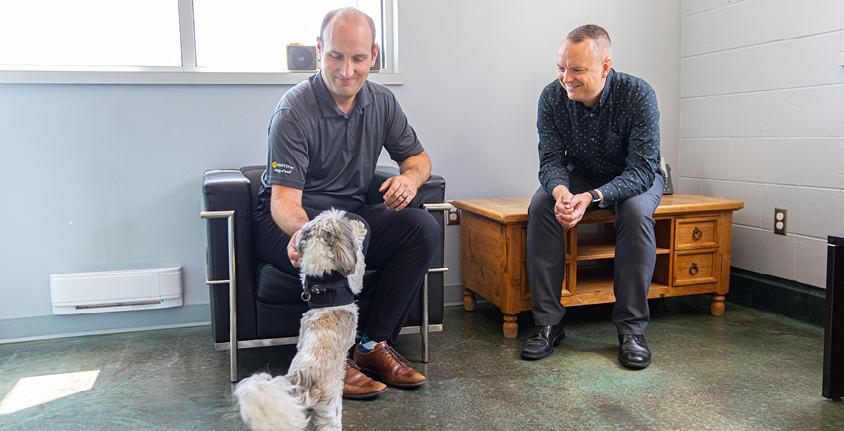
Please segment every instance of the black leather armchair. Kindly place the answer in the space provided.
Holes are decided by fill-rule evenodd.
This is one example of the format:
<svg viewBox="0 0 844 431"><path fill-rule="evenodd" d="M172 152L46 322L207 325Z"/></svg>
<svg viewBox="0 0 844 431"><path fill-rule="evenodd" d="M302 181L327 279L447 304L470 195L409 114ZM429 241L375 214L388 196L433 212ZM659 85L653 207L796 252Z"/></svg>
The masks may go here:
<svg viewBox="0 0 844 431"><path fill-rule="evenodd" d="M204 210L200 216L208 219L206 259L211 311L212 330L217 350L230 350L231 381L238 381L237 349L296 343L301 315L309 308L300 298L301 288L299 279L281 272L270 264L259 262L253 250L253 212L261 185L260 178L265 166L248 166L240 169L210 170L205 172L203 178L203 196ZM442 177L433 175L421 188L409 206L431 210L440 225L440 245L434 257L417 306L413 308L401 333L422 333L422 361L428 362L428 332L442 331L443 306L443 258L444 212L451 206L444 202L445 183ZM363 323L368 312L374 285L379 275L379 271L367 271L364 280L364 290L357 299ZM383 202L382 195L377 189L384 180L399 173L396 168L378 166L367 198L368 203Z"/></svg>

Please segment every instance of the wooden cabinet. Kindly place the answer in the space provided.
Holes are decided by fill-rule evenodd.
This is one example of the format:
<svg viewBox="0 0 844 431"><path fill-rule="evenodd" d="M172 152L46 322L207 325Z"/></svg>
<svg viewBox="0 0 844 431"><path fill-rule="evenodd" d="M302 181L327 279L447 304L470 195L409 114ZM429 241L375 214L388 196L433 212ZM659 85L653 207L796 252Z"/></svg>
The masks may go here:
<svg viewBox="0 0 844 431"><path fill-rule="evenodd" d="M724 314L724 296L728 291L731 247L732 211L743 208L743 202L707 196L675 194L664 197L654 214L657 258L649 298L667 297L706 293L712 293L711 314L719 316ZM518 328L515 317L519 312L531 310L531 297L525 274L525 237L529 197L459 200L452 203L461 210L461 270L464 289L464 306L467 311L474 310L476 293L496 305L503 313L503 333L506 338L515 338ZM577 226L569 231L566 240L566 275L562 288L561 304L574 306L614 302L613 287L613 262L615 255L614 214L608 210L589 211Z"/></svg>

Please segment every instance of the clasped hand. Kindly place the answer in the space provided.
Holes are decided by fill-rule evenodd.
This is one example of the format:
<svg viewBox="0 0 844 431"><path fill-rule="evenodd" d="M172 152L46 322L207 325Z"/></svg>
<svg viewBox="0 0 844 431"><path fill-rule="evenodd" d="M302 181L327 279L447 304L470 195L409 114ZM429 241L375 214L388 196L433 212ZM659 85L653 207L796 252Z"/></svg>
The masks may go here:
<svg viewBox="0 0 844 431"><path fill-rule="evenodd" d="M582 218L586 210L591 203L591 195L588 193L582 193L575 196L566 190L558 197L554 208L556 220L567 230L575 226Z"/></svg>

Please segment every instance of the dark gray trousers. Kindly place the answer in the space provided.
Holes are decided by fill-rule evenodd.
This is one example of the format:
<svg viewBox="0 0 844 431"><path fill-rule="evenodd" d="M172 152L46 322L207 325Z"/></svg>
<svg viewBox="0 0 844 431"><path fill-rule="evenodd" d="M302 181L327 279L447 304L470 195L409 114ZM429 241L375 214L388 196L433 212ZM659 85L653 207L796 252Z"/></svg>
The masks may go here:
<svg viewBox="0 0 844 431"><path fill-rule="evenodd" d="M615 212L616 247L614 269L614 293L616 300L613 310L612 318L619 334L643 334L649 320L647 296L656 260L656 247L653 214L660 201L664 182L661 175L656 175L653 186L643 193L608 207ZM560 302L565 271L565 229L555 218L554 211L555 202L541 186L534 195L529 207L526 240L526 264L527 280L531 290L533 312L535 324L540 326L557 324L565 314L565 308ZM570 190L574 195L595 188L586 178L570 172Z"/></svg>
<svg viewBox="0 0 844 431"><path fill-rule="evenodd" d="M439 241L440 229L434 217L428 212L419 208L406 208L398 212L387 208L382 204L363 206L355 210L348 210L345 216L363 222L367 229L364 251L367 269L382 269L376 286L366 286L375 289L370 312L366 321L361 323L364 333L376 342L387 340L393 345L419 293ZM257 253L261 261L271 263L283 272L299 277L299 269L293 268L287 256L286 248L290 237L275 224L268 212L259 211L256 215L256 232L255 236ZM316 217L322 210L304 208L310 220Z"/></svg>

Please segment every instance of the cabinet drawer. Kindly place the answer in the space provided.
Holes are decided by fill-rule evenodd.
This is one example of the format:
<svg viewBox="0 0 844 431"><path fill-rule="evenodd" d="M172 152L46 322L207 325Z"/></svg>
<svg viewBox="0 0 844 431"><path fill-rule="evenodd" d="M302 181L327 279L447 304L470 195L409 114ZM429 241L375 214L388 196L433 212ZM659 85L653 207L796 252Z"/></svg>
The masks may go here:
<svg viewBox="0 0 844 431"><path fill-rule="evenodd" d="M696 284L713 283L718 281L717 277L719 273L717 254L717 249L710 252L678 254L675 257L674 274L674 285L677 286Z"/></svg>
<svg viewBox="0 0 844 431"><path fill-rule="evenodd" d="M719 218L717 215L712 217L686 218L676 219L675 250L686 250L718 247Z"/></svg>

